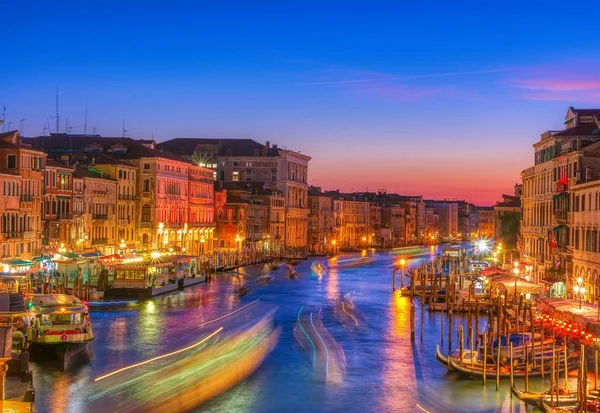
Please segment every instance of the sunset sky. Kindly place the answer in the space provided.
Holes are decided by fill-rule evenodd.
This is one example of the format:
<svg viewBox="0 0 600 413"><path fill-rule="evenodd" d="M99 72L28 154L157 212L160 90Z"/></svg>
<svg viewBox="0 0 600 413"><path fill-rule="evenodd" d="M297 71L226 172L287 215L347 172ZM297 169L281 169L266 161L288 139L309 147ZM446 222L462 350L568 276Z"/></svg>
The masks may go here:
<svg viewBox="0 0 600 413"><path fill-rule="evenodd" d="M533 164L533 144L546 129L562 129L567 107L600 107L600 34L591 21L585 24L586 9L597 16L596 2L578 2L575 8L564 2L510 2L404 1L280 1L266 2L233 1L197 2L192 7L176 2L131 1L13 2L3 5L0 77L0 112L6 106L6 121L16 130L24 118L24 136L40 135L49 124L54 133L55 88L60 87L60 132L65 132L67 118L73 133L83 133L86 102L88 106L88 130L107 136L121 136L123 118L130 137L164 140L176 137L241 137L274 143L310 155L309 183L343 191L387 188L388 192L422 194L429 198L459 198L482 204L492 204L520 181L520 171Z"/></svg>

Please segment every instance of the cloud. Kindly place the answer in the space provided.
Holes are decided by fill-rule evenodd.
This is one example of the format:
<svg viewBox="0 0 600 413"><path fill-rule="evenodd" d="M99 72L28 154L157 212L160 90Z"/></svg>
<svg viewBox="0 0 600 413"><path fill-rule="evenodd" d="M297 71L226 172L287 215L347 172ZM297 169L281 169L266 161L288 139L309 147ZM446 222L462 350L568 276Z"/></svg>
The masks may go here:
<svg viewBox="0 0 600 413"><path fill-rule="evenodd" d="M453 72L445 73L428 74L408 76L395 76L366 79L336 80L332 81L314 82L296 84L299 86L314 86L323 85L344 84L359 83L376 82L396 80L404 80L419 79L441 77L458 76L476 74L482 74L500 72L506 71L506 69L493 69L489 70L475 71Z"/></svg>
<svg viewBox="0 0 600 413"><path fill-rule="evenodd" d="M568 67L561 65L544 66L534 67L524 69L519 77L508 81L510 85L522 91L520 96L525 99L531 100L550 101L564 101L597 102L600 98L600 73L598 64L590 63L577 67Z"/></svg>
<svg viewBox="0 0 600 413"><path fill-rule="evenodd" d="M412 101L432 96L443 97L451 96L458 97L469 97L469 92L463 87L459 90L453 86L434 84L430 82L425 83L421 80L425 79L454 77L503 72L508 69L495 69L472 71L434 73L405 76L398 76L387 73L382 73L338 67L329 67L318 71L315 75L320 75L321 80L295 84L294 86L317 87L330 87L340 91L357 95L363 98L375 98L396 101Z"/></svg>

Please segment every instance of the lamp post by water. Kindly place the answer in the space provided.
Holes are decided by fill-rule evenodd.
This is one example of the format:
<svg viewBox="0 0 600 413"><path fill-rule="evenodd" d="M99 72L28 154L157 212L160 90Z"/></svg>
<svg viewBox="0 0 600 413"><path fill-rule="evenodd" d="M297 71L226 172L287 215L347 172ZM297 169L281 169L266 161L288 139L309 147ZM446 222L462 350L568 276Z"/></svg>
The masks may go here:
<svg viewBox="0 0 600 413"><path fill-rule="evenodd" d="M239 265L239 244L240 238L239 234L236 234L236 239L235 237L236 243L236 265Z"/></svg>
<svg viewBox="0 0 600 413"><path fill-rule="evenodd" d="M363 245L365 249L366 247L366 243L367 239L364 235L362 238Z"/></svg>
<svg viewBox="0 0 600 413"><path fill-rule="evenodd" d="M586 293L586 290L584 286L583 288L583 280L580 276L577 280L577 284L573 288L574 292L577 297L579 301L579 309L583 308L582 307L582 302L584 297Z"/></svg>
<svg viewBox="0 0 600 413"><path fill-rule="evenodd" d="M517 293L518 293L517 289L517 285L519 272L520 272L518 267L519 263L517 262L515 262L515 269L514 267L513 272L515 275L515 284L514 299L516 302L517 298Z"/></svg>
<svg viewBox="0 0 600 413"><path fill-rule="evenodd" d="M404 287L403 283L404 281L405 274L405 270L406 260L403 258L400 259L401 273L401 287ZM413 282L414 282L414 280L410 281Z"/></svg>
<svg viewBox="0 0 600 413"><path fill-rule="evenodd" d="M332 244L333 254L336 254L336 241L335 239L331 241Z"/></svg>

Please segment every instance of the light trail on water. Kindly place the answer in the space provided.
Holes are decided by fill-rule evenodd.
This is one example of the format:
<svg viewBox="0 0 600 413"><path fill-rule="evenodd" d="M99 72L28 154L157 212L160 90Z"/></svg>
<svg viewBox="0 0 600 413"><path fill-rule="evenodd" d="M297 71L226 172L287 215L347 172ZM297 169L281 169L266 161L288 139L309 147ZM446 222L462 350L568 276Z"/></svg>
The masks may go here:
<svg viewBox="0 0 600 413"><path fill-rule="evenodd" d="M155 357L151 359L128 366L107 374L94 379L95 382L102 380L117 374L152 362L161 359L175 355L191 349L196 347L204 343L224 329L220 326L218 329L200 341L182 349L177 350L160 356Z"/></svg>
<svg viewBox="0 0 600 413"><path fill-rule="evenodd" d="M200 327L210 324L228 317L235 314L252 305L260 301L258 299L254 301L239 308L234 311L217 318L204 323L199 324Z"/></svg>

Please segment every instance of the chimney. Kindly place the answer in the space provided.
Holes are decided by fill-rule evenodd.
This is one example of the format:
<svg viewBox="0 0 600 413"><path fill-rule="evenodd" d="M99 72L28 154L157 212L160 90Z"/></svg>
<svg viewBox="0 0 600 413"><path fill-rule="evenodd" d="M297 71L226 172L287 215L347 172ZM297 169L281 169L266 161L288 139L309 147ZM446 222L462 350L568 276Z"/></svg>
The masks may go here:
<svg viewBox="0 0 600 413"><path fill-rule="evenodd" d="M266 141L266 145L265 145L268 151L269 148L270 150L270 141Z"/></svg>
<svg viewBox="0 0 600 413"><path fill-rule="evenodd" d="M278 149L278 145L276 144L274 144L273 147L273 149L277 150Z"/></svg>

